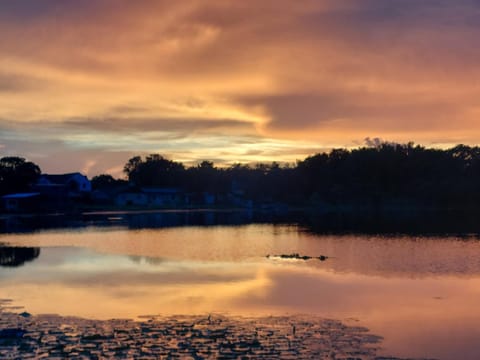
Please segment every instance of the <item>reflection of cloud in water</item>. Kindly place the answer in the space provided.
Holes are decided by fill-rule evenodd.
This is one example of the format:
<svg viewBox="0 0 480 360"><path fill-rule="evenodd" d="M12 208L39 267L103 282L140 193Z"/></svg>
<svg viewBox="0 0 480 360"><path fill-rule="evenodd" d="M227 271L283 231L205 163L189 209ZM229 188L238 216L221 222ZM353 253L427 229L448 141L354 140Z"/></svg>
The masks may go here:
<svg viewBox="0 0 480 360"><path fill-rule="evenodd" d="M51 266L41 262L33 272L17 272L0 279L0 285L6 293L28 306L29 311L36 313L48 313L73 314L88 317L102 318L123 317L134 317L144 313L202 313L229 310L233 299L244 296L263 296L268 286L268 280L264 271L257 266L222 263L196 262L179 262L168 260L155 265L145 261L135 263L127 256L101 255L79 249L77 251L67 248L65 254L70 261L59 262ZM56 253L53 258L58 258L62 248L46 249L44 251L48 259L50 252Z"/></svg>
<svg viewBox="0 0 480 360"><path fill-rule="evenodd" d="M307 262L308 266L331 270L340 273L353 273L389 277L419 278L433 276L446 276L468 277L480 275L480 244L477 240L452 237L432 237L345 235L320 235L305 233L301 227L266 224L254 224L235 227L224 226L206 227L187 227L156 229L143 229L135 230L90 228L81 232L61 231L30 234L3 235L3 240L11 244L23 246L59 247L76 247L93 249L97 252L108 254L129 255L131 265L161 265L166 269L168 261L174 261L178 263L227 262L239 264L251 261L259 261L268 254L283 254L298 253L311 256L326 255L330 258L325 262L311 261ZM100 255L90 252L90 259ZM114 260L106 257L101 262Z"/></svg>
<svg viewBox="0 0 480 360"><path fill-rule="evenodd" d="M417 350L433 340L448 343L446 328L469 339L480 335L478 328L478 297L480 293L480 279L473 277L467 279L449 276L414 279L399 277L389 278L351 273L343 273L308 265L308 262L270 262L265 259L256 262L234 263L175 261L167 259L158 265L143 261L134 264L128 256L102 255L79 249L45 248L45 258L65 250L66 260L51 266L39 262L32 264L33 278L31 272L21 271L10 274L10 278L0 278L1 291L25 306L33 313L55 313L97 318L135 317L141 314L203 314L213 312L226 312L232 314L258 315L303 313L316 314L337 319L356 318L376 332L385 335L387 347L407 356L418 354ZM465 348L475 343L469 340ZM403 341L393 341L401 336Z"/></svg>
<svg viewBox="0 0 480 360"><path fill-rule="evenodd" d="M56 313L98 318L133 317L142 314L203 314L211 312L228 312L232 314L259 314L312 313L339 319L356 318L375 332L385 336L385 347L409 358L427 353L440 358L445 354L458 354L477 349L480 288L480 242L473 240L460 239L453 237L421 238L394 236L321 235L307 234L293 226L250 225L237 227L185 228L100 231L94 228L79 233L59 232L45 232L32 235L4 235L1 240L12 244L42 247L42 257L27 267L0 272L0 285L2 296L13 298L33 313ZM310 255L328 254L327 261L279 261L264 258L266 254L295 253Z"/></svg>

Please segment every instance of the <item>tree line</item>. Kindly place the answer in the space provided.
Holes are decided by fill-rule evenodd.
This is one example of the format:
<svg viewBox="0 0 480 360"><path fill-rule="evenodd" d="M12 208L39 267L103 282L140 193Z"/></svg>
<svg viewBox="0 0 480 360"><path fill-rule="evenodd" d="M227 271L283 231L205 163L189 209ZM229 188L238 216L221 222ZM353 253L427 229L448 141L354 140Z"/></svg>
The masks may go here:
<svg viewBox="0 0 480 360"><path fill-rule="evenodd" d="M11 193L23 192L28 191L31 185L36 182L41 173L40 167L36 164L21 157L11 156L8 156L0 158L0 195L3 195Z"/></svg>
<svg viewBox="0 0 480 360"><path fill-rule="evenodd" d="M279 202L294 205L374 207L409 207L413 206L439 208L478 208L480 203L480 148L463 145L458 145L449 149L435 149L413 144L374 143L355 149L337 149L307 157L293 165L282 165L275 162L268 164L236 164L226 167L218 167L208 160L190 167L157 154L131 157L124 166L125 179L116 179L106 173L92 178L92 187L99 190L130 184L140 187L177 187L189 192L208 192L214 194L224 194L235 192L258 203ZM40 167L21 158L0 158L0 190L1 194L25 190L40 174Z"/></svg>

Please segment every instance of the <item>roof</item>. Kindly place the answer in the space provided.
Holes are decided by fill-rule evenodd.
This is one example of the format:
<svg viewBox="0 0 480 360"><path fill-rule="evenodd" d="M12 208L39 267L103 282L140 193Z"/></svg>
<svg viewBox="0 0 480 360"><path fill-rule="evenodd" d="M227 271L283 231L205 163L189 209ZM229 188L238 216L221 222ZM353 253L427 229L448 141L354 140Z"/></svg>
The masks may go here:
<svg viewBox="0 0 480 360"><path fill-rule="evenodd" d="M17 199L28 198L38 196L41 194L37 192L33 192L35 193L18 193L2 196L3 199Z"/></svg>
<svg viewBox="0 0 480 360"><path fill-rule="evenodd" d="M73 177L77 175L83 176L81 173L77 172L76 173L58 174L42 174L39 178L44 178L48 180L50 183L57 184L64 184L68 183L71 179Z"/></svg>

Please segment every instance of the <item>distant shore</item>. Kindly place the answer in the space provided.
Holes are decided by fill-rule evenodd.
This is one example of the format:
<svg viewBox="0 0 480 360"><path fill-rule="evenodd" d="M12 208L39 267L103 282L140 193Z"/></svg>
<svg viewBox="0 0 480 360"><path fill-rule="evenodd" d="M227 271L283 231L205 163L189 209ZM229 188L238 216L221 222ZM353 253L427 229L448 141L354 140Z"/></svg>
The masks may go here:
<svg viewBox="0 0 480 360"><path fill-rule="evenodd" d="M0 216L25 216L48 215L77 215L86 214L129 213L177 212L198 211L220 212L230 211L283 213L300 212L306 212L322 214L329 213L360 215L365 214L401 214L459 212L464 211L476 212L480 213L480 205L477 207L446 207L422 206L410 204L396 205L382 205L376 206L346 203L336 204L300 204L294 205L261 203L250 207L242 207L226 205L212 205L208 206L202 205L156 206L141 206L101 205L77 205L66 208L58 209L45 209L41 211L19 211L13 212L0 209Z"/></svg>
<svg viewBox="0 0 480 360"><path fill-rule="evenodd" d="M230 207L187 207L177 208L88 207L66 212L23 213L0 213L0 233L12 233L64 228L80 228L88 226L123 226L131 228L146 228L194 226L230 225L234 226L261 223L282 224L290 224L298 226L305 231L319 234L332 233L401 234L432 236L436 234L462 236L478 236L480 232L480 225L478 218L480 211L468 209L455 210L449 209L416 208L410 209L386 209L380 210L344 208L331 209L315 207L295 207L282 210L262 207L249 209Z"/></svg>

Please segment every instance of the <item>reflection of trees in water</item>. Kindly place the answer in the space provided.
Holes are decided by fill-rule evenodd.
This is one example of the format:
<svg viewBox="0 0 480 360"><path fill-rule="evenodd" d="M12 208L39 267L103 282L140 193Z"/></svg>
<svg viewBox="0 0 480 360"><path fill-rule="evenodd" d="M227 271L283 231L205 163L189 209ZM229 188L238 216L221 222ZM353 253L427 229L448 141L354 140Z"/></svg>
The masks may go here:
<svg viewBox="0 0 480 360"><path fill-rule="evenodd" d="M16 267L24 265L25 262L32 261L37 258L40 254L40 248L18 247L10 247L0 246L0 266L11 267Z"/></svg>
<svg viewBox="0 0 480 360"><path fill-rule="evenodd" d="M200 211L164 211L140 213L129 212L113 217L112 214L84 214L80 216L76 215L34 216L9 216L5 218L0 218L0 234L5 233L30 233L38 230L49 229L74 229L85 228L93 225L99 227L112 227L125 226L132 229L178 227L191 226L236 225L248 224L275 220L271 214L266 214L260 213L256 214L249 210L243 211L234 210L218 211Z"/></svg>
<svg viewBox="0 0 480 360"><path fill-rule="evenodd" d="M480 211L403 211L399 210L371 211L355 209L347 209L343 211L324 211L317 209L282 211L267 209L254 211L250 210L230 210L226 209L214 211L195 210L187 211L164 211L140 213L134 212L127 212L120 214L105 213L93 214L53 216L10 216L0 219L0 233L28 233L45 229L64 229L68 231L92 226L105 228L112 227L124 227L130 229L145 229L168 228L196 226L232 226L260 224L297 225L304 231L316 234L400 234L430 236L437 235L453 234L470 238L473 233L480 238Z"/></svg>
<svg viewBox="0 0 480 360"><path fill-rule="evenodd" d="M180 211L178 212L165 212L134 214L126 214L125 218L125 222L128 227L133 229L148 228L181 227L182 226L201 226L224 225L238 225L256 222L251 211Z"/></svg>
<svg viewBox="0 0 480 360"><path fill-rule="evenodd" d="M319 212L313 211L299 212L291 216L292 222L299 224L303 231L319 235L332 234L384 234L388 235L395 234L412 235L426 237L456 236L471 239L480 237L480 223L478 219L480 213L467 211L402 211L398 210L379 212L363 211L352 211L339 212Z"/></svg>

